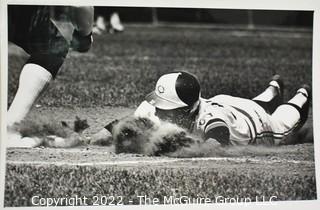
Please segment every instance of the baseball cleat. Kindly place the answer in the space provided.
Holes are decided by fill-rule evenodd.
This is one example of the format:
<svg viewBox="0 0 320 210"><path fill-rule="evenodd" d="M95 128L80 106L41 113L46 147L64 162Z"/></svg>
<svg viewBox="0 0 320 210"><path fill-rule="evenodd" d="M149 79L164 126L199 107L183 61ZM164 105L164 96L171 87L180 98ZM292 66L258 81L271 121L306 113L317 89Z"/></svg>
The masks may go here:
<svg viewBox="0 0 320 210"><path fill-rule="evenodd" d="M277 90L279 94L283 101L284 82L283 84L283 82L280 76L280 75L277 74L272 77L270 83L269 81L269 86L275 87Z"/></svg>
<svg viewBox="0 0 320 210"><path fill-rule="evenodd" d="M17 132L10 129L8 129L7 135L7 139L8 138L6 143L7 148L32 148L37 147L41 145L43 141L41 138L35 137L22 137L20 133Z"/></svg>
<svg viewBox="0 0 320 210"><path fill-rule="evenodd" d="M311 87L309 85L305 84L303 84L297 91L297 93L301 93L302 94L307 98L308 98L309 101L311 97Z"/></svg>
<svg viewBox="0 0 320 210"><path fill-rule="evenodd" d="M266 113L272 114L277 108L279 106L284 103L284 98L283 94L284 90L284 84L280 76L280 75L277 75L277 74L272 77L270 82L269 83L269 88L271 87L276 90L273 97L270 101L262 102L257 102L268 112Z"/></svg>

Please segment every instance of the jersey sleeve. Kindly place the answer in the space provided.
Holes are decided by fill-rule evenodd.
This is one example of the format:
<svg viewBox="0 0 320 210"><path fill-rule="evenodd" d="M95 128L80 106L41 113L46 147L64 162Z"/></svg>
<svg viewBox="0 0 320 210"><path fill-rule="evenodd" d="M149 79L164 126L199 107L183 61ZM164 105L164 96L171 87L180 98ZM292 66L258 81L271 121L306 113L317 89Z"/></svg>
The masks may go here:
<svg viewBox="0 0 320 210"><path fill-rule="evenodd" d="M220 144L225 145L229 145L230 143L230 136L229 129L226 123L221 119L211 119L213 120L209 120L204 128L204 137L205 139L209 139L211 138L217 140Z"/></svg>
<svg viewBox="0 0 320 210"><path fill-rule="evenodd" d="M227 123L228 121L227 116L225 116L218 106L217 108L213 108L201 115L198 122L198 129L200 129L205 140L210 139L214 139L223 145L229 145L230 143L230 133L229 128Z"/></svg>

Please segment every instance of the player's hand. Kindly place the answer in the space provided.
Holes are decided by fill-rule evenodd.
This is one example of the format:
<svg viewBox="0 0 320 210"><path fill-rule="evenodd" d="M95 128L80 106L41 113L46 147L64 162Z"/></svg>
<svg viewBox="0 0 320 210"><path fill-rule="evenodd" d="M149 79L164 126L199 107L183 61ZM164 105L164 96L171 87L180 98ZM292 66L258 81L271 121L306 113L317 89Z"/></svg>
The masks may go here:
<svg viewBox="0 0 320 210"><path fill-rule="evenodd" d="M76 51L81 52L85 52L89 51L90 48L93 41L92 34L92 33L86 36L81 35L77 30L74 30L73 35L73 37L71 41L71 48Z"/></svg>

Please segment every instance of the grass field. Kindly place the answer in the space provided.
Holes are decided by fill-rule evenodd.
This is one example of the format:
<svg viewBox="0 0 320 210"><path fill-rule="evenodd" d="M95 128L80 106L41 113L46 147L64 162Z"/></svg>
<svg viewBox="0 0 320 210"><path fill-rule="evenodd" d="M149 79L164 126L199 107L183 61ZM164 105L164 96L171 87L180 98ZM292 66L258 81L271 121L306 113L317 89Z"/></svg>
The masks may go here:
<svg viewBox="0 0 320 210"><path fill-rule="evenodd" d="M91 51L87 54L71 53L66 61L55 82L40 102L42 105L57 107L65 106L76 107L117 106L137 106L153 88L158 77L162 74L176 70L186 70L196 74L201 82L203 97L209 97L221 93L245 97L253 97L265 88L268 81L273 74L277 73L283 76L287 87L285 94L287 99L292 96L301 83L311 83L312 75L312 43L311 34L307 33L277 32L231 31L200 29L131 28L126 32L117 36L109 35L96 37ZM11 101L15 92L22 60L15 57L10 57L9 86L9 101Z"/></svg>
<svg viewBox="0 0 320 210"><path fill-rule="evenodd" d="M89 53L83 54L71 52L56 79L28 117L36 122L40 115L53 120L63 120L70 122L77 116L87 119L91 127L84 132L88 136L96 132L109 121L132 112L135 108L153 88L158 77L163 74L175 70L186 70L196 74L201 82L203 97L210 97L221 93L251 98L264 89L270 77L276 73L282 75L286 86L285 99L290 98L302 82L311 84L312 76L312 33L305 31L260 31L184 28L128 28L123 34L107 35L94 37L94 44ZM83 146L69 149L38 148L30 149L8 149L5 194L5 206L29 206L31 197L37 195L44 197L54 197L84 195L91 197L95 195L124 195L124 204L138 204L136 195L146 195L160 198L164 195L214 197L218 195L229 197L277 196L279 200L309 200L316 199L314 156L313 144L302 144L275 148L258 147L254 148L226 149L220 148L214 149L208 145L208 149L200 154L198 158L164 157L149 157L133 154L115 154L112 147ZM17 85L20 68L23 63L24 56L12 49L9 58L9 103L13 98ZM312 129L312 120L306 124Z"/></svg>

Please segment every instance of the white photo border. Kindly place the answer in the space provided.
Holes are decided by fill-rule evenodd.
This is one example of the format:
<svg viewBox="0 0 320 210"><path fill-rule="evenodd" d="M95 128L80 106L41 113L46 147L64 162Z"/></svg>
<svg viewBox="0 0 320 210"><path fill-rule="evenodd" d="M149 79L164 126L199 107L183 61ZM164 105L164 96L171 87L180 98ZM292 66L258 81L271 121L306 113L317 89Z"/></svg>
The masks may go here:
<svg viewBox="0 0 320 210"><path fill-rule="evenodd" d="M315 158L317 199L305 201L280 201L271 203L229 204L217 204L197 205L193 204L189 205L147 205L137 206L133 205L100 207L95 206L59 207L65 209L106 209L149 209L147 210L170 209L216 209L223 210L236 209L255 210L256 208L277 210L290 209L320 209L320 203L319 197L320 189L320 97L320 0L265 0L261 1L257 0L161 0L95 0L91 1L85 0L0 0L0 29L1 33L0 46L0 63L1 107L0 120L1 127L0 134L1 134L0 143L0 209L4 208L4 194L6 162L6 149L5 145L6 133L7 92L8 83L7 79L8 73L8 64L7 5L15 4L20 5L69 5L112 6L145 7L164 7L187 8L205 8L228 9L246 9L269 10L286 10L313 11L313 43L312 66L313 110L314 142ZM32 209L35 207L7 207L11 209Z"/></svg>

